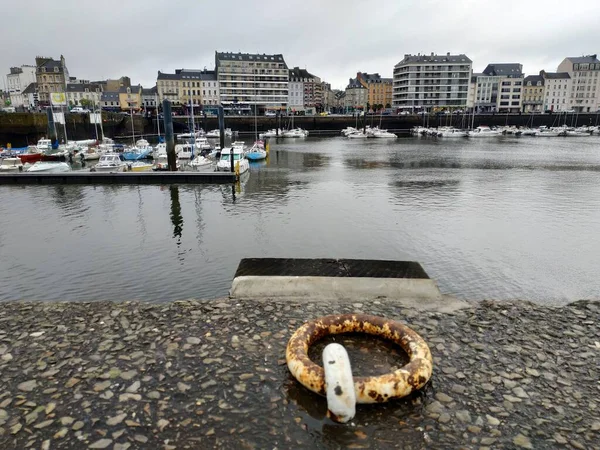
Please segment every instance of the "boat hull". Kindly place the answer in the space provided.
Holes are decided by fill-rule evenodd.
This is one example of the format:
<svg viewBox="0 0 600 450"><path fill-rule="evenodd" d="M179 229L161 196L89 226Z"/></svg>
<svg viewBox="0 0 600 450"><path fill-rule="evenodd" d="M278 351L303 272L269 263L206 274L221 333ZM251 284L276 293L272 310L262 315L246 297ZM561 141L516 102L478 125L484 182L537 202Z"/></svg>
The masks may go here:
<svg viewBox="0 0 600 450"><path fill-rule="evenodd" d="M43 155L40 153L33 153L31 154L22 154L18 156L21 160L23 164L27 163L34 164L34 163L42 160Z"/></svg>

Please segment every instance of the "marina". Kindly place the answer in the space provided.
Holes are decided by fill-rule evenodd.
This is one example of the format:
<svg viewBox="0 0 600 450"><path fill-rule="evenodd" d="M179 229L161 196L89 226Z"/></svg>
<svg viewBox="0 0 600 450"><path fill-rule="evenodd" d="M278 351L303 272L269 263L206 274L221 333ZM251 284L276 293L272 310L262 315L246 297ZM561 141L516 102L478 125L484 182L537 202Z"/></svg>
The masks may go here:
<svg viewBox="0 0 600 450"><path fill-rule="evenodd" d="M528 299L549 305L597 297L600 243L594 225L600 222L600 136L542 138L502 134L488 139L446 139L418 135L393 139L352 140L343 137L272 140L268 158L248 164L248 170L236 184L231 172L199 174L190 171L109 174L74 171L69 173L32 175L57 180L54 186L3 186L0 190L0 229L5 230L0 239L1 301L27 299L84 301L136 299L147 302L226 296L240 258L251 257L359 258L419 261L444 292L461 298ZM195 186L190 184L204 177L214 177L213 184ZM21 173L7 177L28 177L33 174ZM96 185L105 176L109 185Z"/></svg>

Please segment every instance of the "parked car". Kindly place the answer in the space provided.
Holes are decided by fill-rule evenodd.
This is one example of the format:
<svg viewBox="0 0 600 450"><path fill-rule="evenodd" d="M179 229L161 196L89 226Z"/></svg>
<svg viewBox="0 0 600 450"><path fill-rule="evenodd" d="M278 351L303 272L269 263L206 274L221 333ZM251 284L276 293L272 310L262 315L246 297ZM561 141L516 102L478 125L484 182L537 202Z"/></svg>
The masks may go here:
<svg viewBox="0 0 600 450"><path fill-rule="evenodd" d="M90 113L90 110L85 108L79 107L75 107L70 110L71 113L78 113L80 114L87 113L85 114Z"/></svg>

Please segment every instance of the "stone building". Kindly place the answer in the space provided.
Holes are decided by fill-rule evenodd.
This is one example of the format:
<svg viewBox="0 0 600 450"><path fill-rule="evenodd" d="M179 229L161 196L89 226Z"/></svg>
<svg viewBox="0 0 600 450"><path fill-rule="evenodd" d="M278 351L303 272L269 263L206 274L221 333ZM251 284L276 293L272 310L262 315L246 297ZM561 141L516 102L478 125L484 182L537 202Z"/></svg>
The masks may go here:
<svg viewBox="0 0 600 450"><path fill-rule="evenodd" d="M69 83L67 86L67 103L71 106L86 106L88 107L100 104L102 91L101 85L89 83Z"/></svg>
<svg viewBox="0 0 600 450"><path fill-rule="evenodd" d="M558 72L554 73L542 71L540 73L544 81L544 111L564 112L571 109L570 102L570 96L572 92L572 80L570 76L567 72Z"/></svg>
<svg viewBox="0 0 600 450"><path fill-rule="evenodd" d="M345 89L344 105L346 109L366 111L367 107L368 99L368 89L356 78L350 78L349 83Z"/></svg>
<svg viewBox="0 0 600 450"><path fill-rule="evenodd" d="M65 59L61 54L59 61L49 57L43 57L39 56L35 58L36 62L36 82L38 86L39 96L39 102L41 106L46 106L50 105L51 93L65 93L66 82L69 78L69 74Z"/></svg>

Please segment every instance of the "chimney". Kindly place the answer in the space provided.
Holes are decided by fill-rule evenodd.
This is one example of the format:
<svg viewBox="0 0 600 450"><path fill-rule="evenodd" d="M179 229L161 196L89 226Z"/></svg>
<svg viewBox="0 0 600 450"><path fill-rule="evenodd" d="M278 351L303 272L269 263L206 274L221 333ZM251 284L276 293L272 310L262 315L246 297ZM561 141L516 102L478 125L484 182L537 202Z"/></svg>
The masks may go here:
<svg viewBox="0 0 600 450"><path fill-rule="evenodd" d="M450 52L447 52L447 56L449 57L450 56Z"/></svg>
<svg viewBox="0 0 600 450"><path fill-rule="evenodd" d="M435 56L434 55L434 52L431 52L431 57Z"/></svg>

